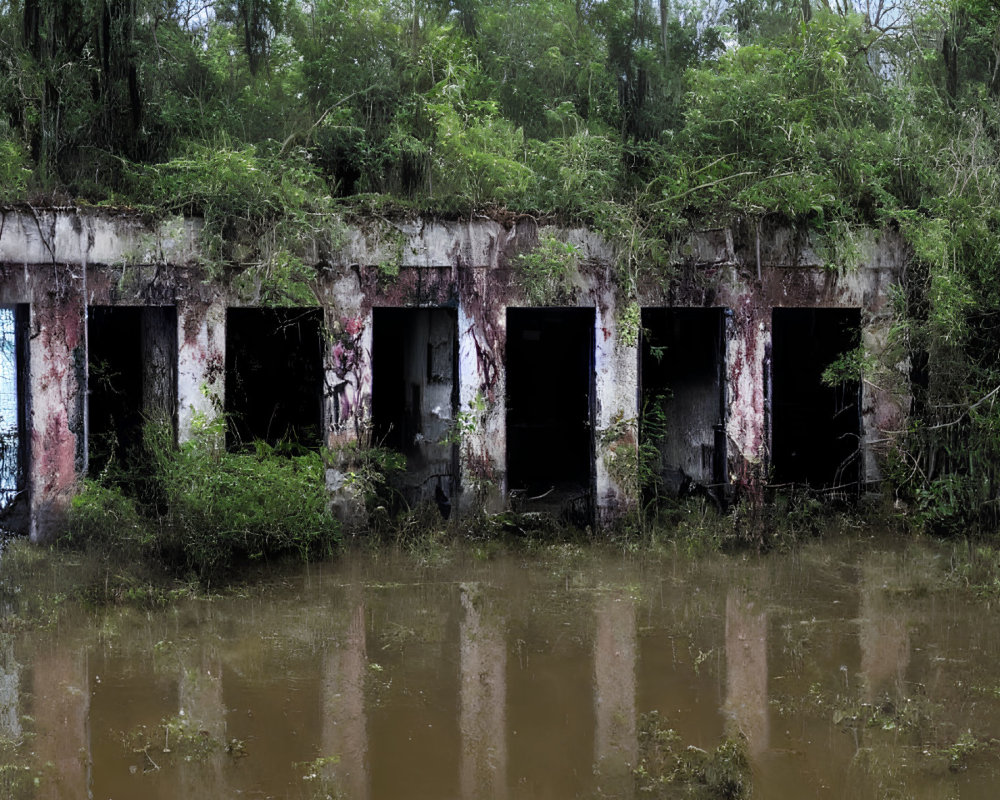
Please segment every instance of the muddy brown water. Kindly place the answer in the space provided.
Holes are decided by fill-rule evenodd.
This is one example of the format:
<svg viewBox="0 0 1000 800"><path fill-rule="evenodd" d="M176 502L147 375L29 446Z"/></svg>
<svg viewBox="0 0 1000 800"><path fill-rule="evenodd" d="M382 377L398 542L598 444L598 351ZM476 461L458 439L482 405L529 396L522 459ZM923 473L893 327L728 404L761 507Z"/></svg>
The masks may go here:
<svg viewBox="0 0 1000 800"><path fill-rule="evenodd" d="M431 565L408 556L350 554L336 562L306 567L235 596L185 601L165 611L119 610L64 616L55 628L6 637L0 657L0 739L31 781L8 782L26 796L115 800L126 798L517 798L640 797L632 770L641 756L641 732L655 710L661 727L675 730L679 747L712 751L727 734L744 736L756 798L995 798L1000 786L1000 631L990 603L940 588L942 554L926 547L844 542L808 544L794 554L764 557L637 558L564 546L482 560L462 551Z"/></svg>

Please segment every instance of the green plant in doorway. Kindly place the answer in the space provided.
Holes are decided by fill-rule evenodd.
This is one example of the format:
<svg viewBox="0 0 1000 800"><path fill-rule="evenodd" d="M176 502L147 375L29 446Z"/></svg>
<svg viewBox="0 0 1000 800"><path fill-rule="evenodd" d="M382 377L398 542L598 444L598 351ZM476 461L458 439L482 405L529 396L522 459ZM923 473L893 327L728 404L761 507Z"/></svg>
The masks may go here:
<svg viewBox="0 0 1000 800"><path fill-rule="evenodd" d="M639 335L641 324L641 310L637 300L632 300L623 308L618 319L619 341L622 346L629 347L635 347L638 343Z"/></svg>
<svg viewBox="0 0 1000 800"><path fill-rule="evenodd" d="M468 409L464 411L458 411L446 434L439 440L438 444L461 446L467 437L480 430L487 407L486 401L480 391L468 404Z"/></svg>
<svg viewBox="0 0 1000 800"><path fill-rule="evenodd" d="M407 465L406 456L399 452L382 446L361 442L352 442L339 448L335 454L335 463L341 464L344 472L344 486L363 499L366 508L371 512L380 506L387 508L391 506L391 480L392 476L405 470Z"/></svg>

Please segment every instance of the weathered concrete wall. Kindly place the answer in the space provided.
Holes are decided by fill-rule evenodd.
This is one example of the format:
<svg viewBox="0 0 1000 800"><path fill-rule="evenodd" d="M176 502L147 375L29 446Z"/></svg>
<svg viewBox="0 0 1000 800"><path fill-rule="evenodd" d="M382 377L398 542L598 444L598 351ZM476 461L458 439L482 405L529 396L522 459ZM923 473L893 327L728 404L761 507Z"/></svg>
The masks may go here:
<svg viewBox="0 0 1000 800"><path fill-rule="evenodd" d="M616 284L615 251L589 230L540 228L530 218L506 225L485 218L459 222L417 221L350 227L344 245L334 253L311 253L319 275L313 287L329 331L323 388L325 440L332 446L366 438L370 431L374 307L456 308L458 324L458 408L440 409L436 424L446 428L460 411L474 424L462 435L457 479L463 489L455 504L461 510L502 508L507 502L505 376L506 308L531 306L519 277L517 257L551 235L575 245L578 256L560 291L551 295L551 305L595 308L593 399L594 455L593 502L597 524L612 521L637 503L637 486L627 467L636 442L639 390L637 337ZM197 221L174 219L152 225L130 217L104 216L70 210L7 212L0 219L0 304L31 304L29 471L33 537L42 541L56 534L77 479L86 465L86 307L93 304L175 306L177 315L176 392L178 434L182 442L221 412L225 390L226 308L247 302L232 285L207 280L201 261ZM738 227L694 234L679 248L674 274L639 284L636 299L642 307L729 308L725 397L729 480L738 486L753 488L767 475L769 447L768 388L773 307L861 308L864 345L875 352L886 347L891 319L887 293L906 260L905 248L895 235L870 233L859 238L850 270L827 266L808 234L784 228L757 232ZM884 430L897 428L906 399L891 380L863 385L864 479L878 479L877 447Z"/></svg>
<svg viewBox="0 0 1000 800"><path fill-rule="evenodd" d="M770 448L770 420L769 393L772 309L778 307L828 308L859 308L862 316L862 343L878 356L886 347L892 319L888 290L898 279L908 255L900 237L890 232L867 232L857 243L853 266L842 269L826 264L816 252L807 233L781 228L760 234L759 247L755 235L740 239L739 232L727 229L702 232L691 237L686 249L687 261L680 266L678 278L665 289L661 283L640 288L640 303L644 306L721 307L730 309L727 378L727 424L730 481L747 488L766 475ZM877 455L884 431L896 429L909 404L901 371L876 384L867 380L862 387L864 481L875 482L879 477Z"/></svg>
<svg viewBox="0 0 1000 800"><path fill-rule="evenodd" d="M599 525L609 524L631 509L637 501L638 486L630 486L631 479L627 472L616 470L616 462L622 459L621 447L628 451L638 442L632 430L613 438L602 436L602 432L617 430L622 420L638 420L638 352L636 344L624 342L619 330L616 300L613 292L606 289L595 298L597 308L595 346L595 427L598 432L595 475L596 491L596 520Z"/></svg>
<svg viewBox="0 0 1000 800"><path fill-rule="evenodd" d="M28 468L31 503L30 535L33 541L49 541L60 531L78 476L86 470L85 414L86 370L86 309L80 285L70 266L52 266L48 278L33 276L36 285L32 294L30 333L29 418L30 451Z"/></svg>
<svg viewBox="0 0 1000 800"><path fill-rule="evenodd" d="M219 297L209 300L178 298L178 358L177 379L178 417L178 439L186 442L199 430L203 429L218 417L223 407L226 354L225 349L225 333L226 305Z"/></svg>
<svg viewBox="0 0 1000 800"><path fill-rule="evenodd" d="M199 234L202 225L199 220L172 218L152 226L133 216L70 208L33 211L0 210L0 263L34 265L71 264L75 265L96 264L112 265L134 264L184 264L196 262L200 257Z"/></svg>

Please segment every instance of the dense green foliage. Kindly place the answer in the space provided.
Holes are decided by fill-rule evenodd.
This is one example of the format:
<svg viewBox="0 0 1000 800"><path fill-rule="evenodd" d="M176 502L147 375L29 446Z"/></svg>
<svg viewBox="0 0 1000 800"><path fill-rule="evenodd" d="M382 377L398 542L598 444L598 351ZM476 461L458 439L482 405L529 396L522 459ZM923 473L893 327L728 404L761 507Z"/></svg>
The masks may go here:
<svg viewBox="0 0 1000 800"><path fill-rule="evenodd" d="M833 265L847 267L856 226L899 228L914 254L898 302L891 364L909 363L913 388L913 429L897 434L889 473L894 488L924 524L946 531L995 520L1000 498L1000 280L1000 8L983 0L907 0L876 4L854 0L743 0L720 5L702 0L315 0L160 0L9 0L0 4L0 203L72 200L203 214L214 265L249 264L241 288L260 302L305 302L312 274L296 253L306 234L336 243L336 210L407 210L447 214L516 212L586 222L620 246L620 289L628 301L640 276L667 271L671 242L689 226L777 218L827 235Z"/></svg>
<svg viewBox="0 0 1000 800"><path fill-rule="evenodd" d="M205 426L193 440L175 448L168 427L147 425L141 452L133 453L125 469L112 460L98 478L85 481L82 491L74 498L65 543L83 545L93 551L105 544L116 560L131 556L167 566L184 575L193 575L205 584L248 562L284 556L306 559L328 556L340 545L340 527L331 510L325 482L325 466L319 452L284 453L258 441L253 452L229 453L221 447L224 430L218 426Z"/></svg>

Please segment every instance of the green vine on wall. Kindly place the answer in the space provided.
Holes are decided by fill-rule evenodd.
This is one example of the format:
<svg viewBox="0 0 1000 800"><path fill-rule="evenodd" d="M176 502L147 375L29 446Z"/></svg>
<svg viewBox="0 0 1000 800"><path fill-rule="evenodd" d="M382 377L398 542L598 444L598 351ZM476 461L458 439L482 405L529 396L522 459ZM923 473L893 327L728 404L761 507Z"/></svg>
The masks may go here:
<svg viewBox="0 0 1000 800"><path fill-rule="evenodd" d="M127 172L130 194L147 198L148 210L158 215L173 213L201 217L200 239L202 259L208 279L228 281L242 301L267 306L295 306L318 304L313 285L318 275L316 266L307 262L313 257L335 252L345 244L347 228L325 185L303 150L276 155L260 144L240 146L226 141L216 148L191 143L184 154L157 165L131 165Z"/></svg>
<svg viewBox="0 0 1000 800"><path fill-rule="evenodd" d="M468 410L458 411L446 434L439 440L438 444L462 446L470 436L481 430L485 413L487 409L487 402L480 391L469 403Z"/></svg>
<svg viewBox="0 0 1000 800"><path fill-rule="evenodd" d="M537 247L529 251L519 254L514 261L527 300L533 304L542 305L571 299L573 292L572 276L578 265L579 249L571 243L562 241L554 236L548 236L541 239Z"/></svg>
<svg viewBox="0 0 1000 800"><path fill-rule="evenodd" d="M618 338L621 345L628 348L636 347L638 343L641 324L641 310L639 304L636 300L631 300L622 310L618 319Z"/></svg>
<svg viewBox="0 0 1000 800"><path fill-rule="evenodd" d="M391 283L398 278L404 259L404 252L407 242L407 238L403 232L394 228L388 238L392 253L378 262L377 267L379 280L386 283ZM377 242L380 247L383 243L380 235Z"/></svg>
<svg viewBox="0 0 1000 800"><path fill-rule="evenodd" d="M618 410L607 427L600 432L599 441L603 462L610 476L628 498L638 501L641 488L641 475L638 446L638 420L633 417L626 417L624 411Z"/></svg>

